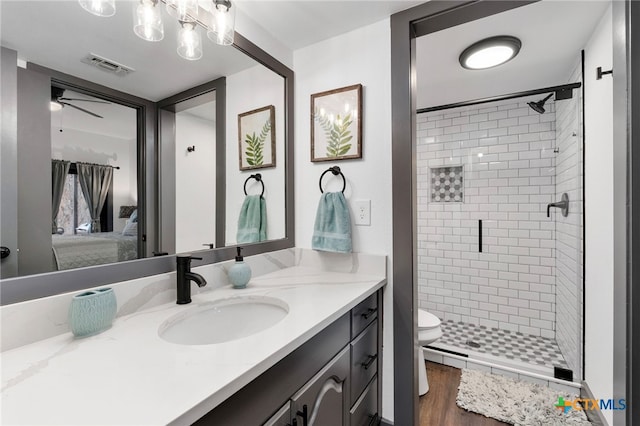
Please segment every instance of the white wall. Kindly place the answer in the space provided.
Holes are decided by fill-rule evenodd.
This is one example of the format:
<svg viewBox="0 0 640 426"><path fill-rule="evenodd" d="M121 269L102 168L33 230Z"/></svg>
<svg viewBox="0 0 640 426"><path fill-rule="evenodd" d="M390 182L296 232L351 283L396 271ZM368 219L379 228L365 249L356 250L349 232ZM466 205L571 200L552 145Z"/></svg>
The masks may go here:
<svg viewBox="0 0 640 426"><path fill-rule="evenodd" d="M175 118L176 172L176 192L175 196L176 220L176 252L180 253L205 249L202 244L215 243L215 200L216 158L215 154L216 134L215 122L194 116L185 111L176 114ZM196 145L196 150L192 152L187 152L187 146ZM215 118L215 107L212 107L211 114Z"/></svg>
<svg viewBox="0 0 640 426"><path fill-rule="evenodd" d="M345 195L353 210L353 201L357 199L371 199L371 226L352 226L354 252L389 255L388 274L391 270L392 234L391 110L390 65L390 21L386 19L379 22L298 50L294 52L294 69L296 74L295 99L295 164L296 246L310 249L317 204L320 196L318 180L323 171L334 164L340 166L347 180ZM363 85L363 159L318 163L310 163L310 94L351 85L359 83ZM385 291L384 314L383 369L383 398L382 417L393 420L393 388L392 279L388 276L389 281ZM337 190L342 184L341 179L332 179L325 176L324 187L330 190Z"/></svg>
<svg viewBox="0 0 640 426"><path fill-rule="evenodd" d="M265 188L264 194L267 210L267 240L285 238L285 196L284 131L285 127L284 110L285 91L283 78L261 65L259 65L242 72L228 76L226 80L226 107L227 113L226 126L226 238L225 245L234 245L236 241L237 223L241 206L245 197L243 190L245 180L252 174L261 173ZM276 154L276 167L256 169L243 171L239 171L238 114L273 104L275 108ZM259 194L262 186L252 179L247 184L247 194Z"/></svg>
<svg viewBox="0 0 640 426"><path fill-rule="evenodd" d="M612 68L612 15L610 6L597 27L585 48L585 212L585 249L586 253L585 302L586 313L585 332L585 378L596 398L613 398L613 264L613 184L613 109L612 77L608 76L596 81L595 74L596 67L600 66L607 70ZM608 422L612 425L612 411L602 411Z"/></svg>
<svg viewBox="0 0 640 426"><path fill-rule="evenodd" d="M137 168L136 164L137 154L136 139L123 139L71 129L66 129L61 133L58 127L53 127L51 132L52 158L76 162L83 162L119 166L120 170L114 170L113 177L113 221L114 231L122 231L127 220L118 218L120 205L137 205L137 185L131 183L137 181Z"/></svg>

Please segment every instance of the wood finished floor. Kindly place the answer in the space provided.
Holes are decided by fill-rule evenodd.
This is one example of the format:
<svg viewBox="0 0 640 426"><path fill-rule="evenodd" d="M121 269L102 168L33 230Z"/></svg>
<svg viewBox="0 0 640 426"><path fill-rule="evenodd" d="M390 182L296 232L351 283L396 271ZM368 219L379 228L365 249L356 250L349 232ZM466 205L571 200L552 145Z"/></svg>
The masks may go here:
<svg viewBox="0 0 640 426"><path fill-rule="evenodd" d="M507 424L475 413L469 412L461 408L456 405L456 398L460 381L461 370L459 369L431 362L427 362L427 372L430 389L426 395L420 398L419 404L420 426L503 426Z"/></svg>

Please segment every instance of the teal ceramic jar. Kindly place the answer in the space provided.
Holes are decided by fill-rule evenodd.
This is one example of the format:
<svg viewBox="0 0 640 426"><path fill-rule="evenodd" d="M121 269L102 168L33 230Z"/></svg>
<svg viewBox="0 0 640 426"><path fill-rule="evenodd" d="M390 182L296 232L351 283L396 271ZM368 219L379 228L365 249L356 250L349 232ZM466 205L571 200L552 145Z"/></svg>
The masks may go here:
<svg viewBox="0 0 640 426"><path fill-rule="evenodd" d="M98 334L110 328L115 317L117 309L117 303L115 294L112 288L104 288L100 289L87 291L74 296L71 302L69 313L69 322L72 333L77 337L86 337Z"/></svg>

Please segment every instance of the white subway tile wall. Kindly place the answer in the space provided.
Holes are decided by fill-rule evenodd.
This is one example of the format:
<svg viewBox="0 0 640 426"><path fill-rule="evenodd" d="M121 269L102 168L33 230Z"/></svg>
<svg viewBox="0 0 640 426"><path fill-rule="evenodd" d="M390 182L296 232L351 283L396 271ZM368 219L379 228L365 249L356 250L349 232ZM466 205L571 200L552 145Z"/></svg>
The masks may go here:
<svg viewBox="0 0 640 426"><path fill-rule="evenodd" d="M556 160L556 199L560 200L563 193L567 193L569 197L569 214L566 218L559 214L555 215L556 229L556 341L569 367L574 373L574 377L582 377L581 348L582 325L583 241L583 163L582 124L582 90L574 90L574 98L556 102L556 127L558 154ZM580 81L580 67L578 63L569 81Z"/></svg>
<svg viewBox="0 0 640 426"><path fill-rule="evenodd" d="M555 219L546 217L546 205L556 199L556 142L555 103L550 99L545 106L547 112L541 115L535 112L521 99L418 114L417 136L418 258L419 306L443 319L480 325L555 339L556 269ZM464 203L431 203L430 167L464 166ZM483 227L482 252L479 252L478 232L480 219Z"/></svg>

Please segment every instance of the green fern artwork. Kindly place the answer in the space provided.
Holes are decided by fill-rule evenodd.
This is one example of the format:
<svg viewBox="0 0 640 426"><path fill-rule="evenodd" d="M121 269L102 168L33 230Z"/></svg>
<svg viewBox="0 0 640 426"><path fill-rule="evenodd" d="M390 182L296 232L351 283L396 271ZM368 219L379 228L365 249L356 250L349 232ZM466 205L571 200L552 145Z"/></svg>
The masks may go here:
<svg viewBox="0 0 640 426"><path fill-rule="evenodd" d="M245 134L245 141L246 145L245 156L246 162L251 166L262 166L264 163L264 151L265 141L270 134L271 130L271 120L267 119L258 135L254 132Z"/></svg>
<svg viewBox="0 0 640 426"><path fill-rule="evenodd" d="M319 123L325 133L327 144L326 156L332 158L341 157L348 153L352 147L351 141L353 137L350 127L353 122L352 115L349 113L343 116L339 114L333 120L326 115L320 114L317 108L314 113L314 120Z"/></svg>

